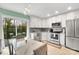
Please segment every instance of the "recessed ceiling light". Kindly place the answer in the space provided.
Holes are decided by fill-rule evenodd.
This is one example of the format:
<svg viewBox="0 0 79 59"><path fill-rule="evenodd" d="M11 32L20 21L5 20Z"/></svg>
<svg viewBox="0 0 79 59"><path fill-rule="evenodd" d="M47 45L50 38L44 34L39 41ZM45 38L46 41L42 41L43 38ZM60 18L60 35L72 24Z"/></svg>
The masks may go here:
<svg viewBox="0 0 79 59"><path fill-rule="evenodd" d="M73 8L70 6L69 5L68 10L71 10Z"/></svg>
<svg viewBox="0 0 79 59"><path fill-rule="evenodd" d="M50 14L47 14L47 16L50 16Z"/></svg>
<svg viewBox="0 0 79 59"><path fill-rule="evenodd" d="M59 11L55 11L56 14L60 12Z"/></svg>

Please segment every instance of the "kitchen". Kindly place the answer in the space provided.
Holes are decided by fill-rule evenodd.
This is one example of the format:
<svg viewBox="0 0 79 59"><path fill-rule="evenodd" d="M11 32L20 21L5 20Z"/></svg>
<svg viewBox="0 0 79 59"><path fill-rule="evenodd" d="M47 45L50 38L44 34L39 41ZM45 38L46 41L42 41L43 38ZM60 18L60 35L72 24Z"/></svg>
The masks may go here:
<svg viewBox="0 0 79 59"><path fill-rule="evenodd" d="M43 4L45 3L38 4L40 3L36 4L26 4L28 3L23 4L10 4L11 5L13 5L11 6L8 6L9 4L5 4L4 2L4 4L0 4L2 6L0 7L6 8L5 10L9 9L9 8L13 10L13 12L15 8L16 8L15 12L16 11L20 10L18 11L20 12L24 11L24 9L25 7L25 11L28 11L27 13L23 12L24 14L18 18L17 17L13 17L15 21L16 19L19 20L21 19L20 18L21 18L22 21L23 20L25 20L26 17L27 19L28 20L23 22L28 22L26 23L27 25L27 31L26 36L27 34L26 38L25 35L23 39L25 39L28 44L27 44L30 48L26 51L28 51L26 54L24 50L28 48L25 48L25 47L24 45L23 50L26 55L31 54L33 55L33 51L34 50L37 50L30 46L35 46L33 47L37 48L41 45L45 45L46 46L44 49L46 53L46 55L48 51L48 55L52 55L56 54L55 55L59 54L60 55L64 55L69 53L70 54L79 54L79 52L75 52L78 51L79 51L79 47L78 46L79 42L78 37L79 39L79 33L78 33L79 28L78 26L79 22L78 18L79 20L79 8L76 6L79 6L79 4L75 3L62 3L64 4L60 3L51 3ZM16 52L18 53L15 55L19 54L23 55L21 54L22 52L23 51L19 49L21 48L15 50L17 50ZM1 29L1 35L0 33L1 39L4 39L2 35L3 35L3 29ZM21 43L22 44L26 45L25 44L25 41L21 41L23 42L20 42L19 47ZM0 20L1 24L0 22L1 27L3 27L3 25L1 23L2 23ZM18 10L19 5L22 7L19 9ZM27 14L30 18L28 19L29 18L25 16L27 16ZM14 6L17 6L13 8L11 7ZM10 10L7 12L11 12ZM10 14L12 17L14 14L13 15ZM26 7L25 5L27 5L27 8ZM27 9L30 9L30 11L28 10ZM24 16L23 17L22 19L21 17ZM3 42L2 45L4 45ZM2 18L0 19L1 20L2 20ZM36 41L31 41L34 40ZM57 50L58 52L55 51ZM55 8L54 6L55 4ZM2 14L1 16L3 16ZM15 32L17 33L17 31ZM17 34L15 35L17 36ZM45 42L46 44L44 44ZM30 49L34 49L32 50ZM43 50L42 52L44 52ZM37 54L36 52L35 54ZM36 43L37 42L39 43ZM47 44L47 47L46 45ZM46 48L48 49L45 49ZM75 50L77 51L74 51ZM64 51L66 52L63 52ZM68 53L67 52L68 50Z"/></svg>

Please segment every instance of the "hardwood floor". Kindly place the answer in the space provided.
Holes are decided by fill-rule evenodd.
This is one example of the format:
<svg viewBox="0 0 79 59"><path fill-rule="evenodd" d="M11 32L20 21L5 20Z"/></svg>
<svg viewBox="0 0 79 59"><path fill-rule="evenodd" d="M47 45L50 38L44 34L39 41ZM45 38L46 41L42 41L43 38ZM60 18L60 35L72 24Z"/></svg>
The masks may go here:
<svg viewBox="0 0 79 59"><path fill-rule="evenodd" d="M79 52L74 51L70 49L64 47L60 47L54 44L47 43L48 51L48 55L79 55ZM8 48L7 46L4 50L3 48L3 52L2 55L6 55L10 53L8 53Z"/></svg>
<svg viewBox="0 0 79 59"><path fill-rule="evenodd" d="M48 44L48 55L79 55L79 52L74 51L70 49L63 47L59 48L56 46Z"/></svg>

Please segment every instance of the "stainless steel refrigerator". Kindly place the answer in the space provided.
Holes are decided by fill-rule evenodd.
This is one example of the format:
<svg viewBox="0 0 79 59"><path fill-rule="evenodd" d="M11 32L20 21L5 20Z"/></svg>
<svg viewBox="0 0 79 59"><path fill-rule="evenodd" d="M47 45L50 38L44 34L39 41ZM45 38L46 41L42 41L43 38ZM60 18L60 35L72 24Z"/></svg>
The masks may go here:
<svg viewBox="0 0 79 59"><path fill-rule="evenodd" d="M71 49L79 51L79 19L74 19L72 20L66 20L66 47L71 48Z"/></svg>

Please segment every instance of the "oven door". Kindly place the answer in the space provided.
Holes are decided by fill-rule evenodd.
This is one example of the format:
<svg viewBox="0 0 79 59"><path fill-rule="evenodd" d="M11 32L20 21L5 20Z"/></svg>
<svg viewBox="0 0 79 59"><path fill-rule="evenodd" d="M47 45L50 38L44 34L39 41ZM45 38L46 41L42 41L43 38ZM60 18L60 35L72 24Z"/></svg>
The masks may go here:
<svg viewBox="0 0 79 59"><path fill-rule="evenodd" d="M59 41L58 34L54 33L51 33L50 37L51 39L49 40L53 41L51 40L58 41Z"/></svg>

